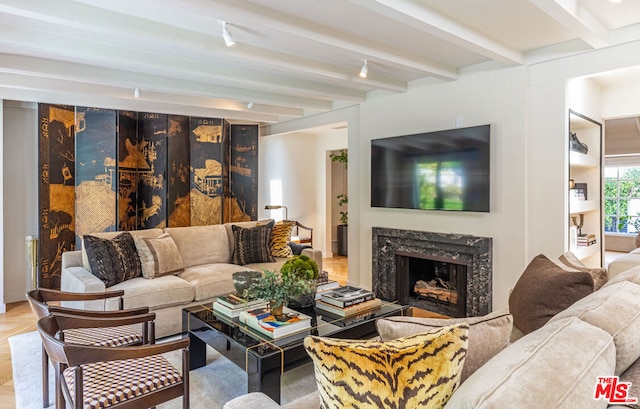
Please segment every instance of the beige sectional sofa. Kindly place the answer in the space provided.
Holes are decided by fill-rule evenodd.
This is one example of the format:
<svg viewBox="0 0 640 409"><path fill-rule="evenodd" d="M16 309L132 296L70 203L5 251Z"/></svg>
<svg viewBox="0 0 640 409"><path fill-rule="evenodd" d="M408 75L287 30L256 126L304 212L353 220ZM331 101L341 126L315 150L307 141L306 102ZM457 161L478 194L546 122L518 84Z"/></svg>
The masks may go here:
<svg viewBox="0 0 640 409"><path fill-rule="evenodd" d="M234 291L232 276L233 272L249 270L278 269L287 259L277 257L275 262L249 264L241 266L232 263L234 248L234 237L231 226L233 224L247 228L256 226L257 222L240 222L227 224L140 230L129 232L135 237L157 238L164 233L168 233L175 243L184 264L184 270L176 274L165 275L151 279L137 277L106 288L104 282L90 272L87 259L82 250L67 252L62 255L61 289L65 291L80 292L98 292L108 290L124 290L124 308L147 306L156 314L156 336L161 337L182 332L181 312L186 306L213 302L217 296ZM69 306L80 308L98 310L107 310L118 309L114 300L77 303ZM322 270L322 253L317 249L304 249L303 253L313 258ZM99 237L109 239L114 237L122 232L95 233ZM258 222L263 225L270 220Z"/></svg>
<svg viewBox="0 0 640 409"><path fill-rule="evenodd" d="M579 408L638 408L637 404L616 403L611 405L604 399L593 399L599 377L619 376L621 382L632 382L628 397L640 398L640 266L616 275L600 289L581 299L556 315L540 328L512 342L482 365L461 384L446 405L445 409L562 408L570 409ZM251 408L256 409L268 409L281 407L261 393L251 393L227 402L225 409ZM312 393L286 405L286 409L301 408L319 408L319 398L317 393ZM485 340L473 339L474 334L470 330L468 360L473 348L472 342L492 344L497 338L488 335ZM407 325L399 321L397 325Z"/></svg>

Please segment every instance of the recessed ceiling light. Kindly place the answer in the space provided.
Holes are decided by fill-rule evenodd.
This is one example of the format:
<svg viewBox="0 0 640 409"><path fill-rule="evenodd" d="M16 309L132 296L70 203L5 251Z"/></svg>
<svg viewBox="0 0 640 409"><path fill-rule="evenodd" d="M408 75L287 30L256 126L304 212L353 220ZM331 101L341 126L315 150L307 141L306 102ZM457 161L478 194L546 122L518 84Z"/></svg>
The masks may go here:
<svg viewBox="0 0 640 409"><path fill-rule="evenodd" d="M135 88L134 91L134 96L135 98L139 98L140 96L140 88Z"/></svg>

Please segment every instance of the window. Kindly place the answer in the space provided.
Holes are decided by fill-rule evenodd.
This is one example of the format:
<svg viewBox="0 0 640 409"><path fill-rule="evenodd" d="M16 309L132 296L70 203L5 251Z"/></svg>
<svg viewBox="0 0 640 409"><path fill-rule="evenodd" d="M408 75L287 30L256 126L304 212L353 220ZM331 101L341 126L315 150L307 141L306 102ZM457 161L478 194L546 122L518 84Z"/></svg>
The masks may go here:
<svg viewBox="0 0 640 409"><path fill-rule="evenodd" d="M640 231L640 166L628 166L622 167L606 166L604 172L605 180L604 184L605 218L605 232L634 233Z"/></svg>

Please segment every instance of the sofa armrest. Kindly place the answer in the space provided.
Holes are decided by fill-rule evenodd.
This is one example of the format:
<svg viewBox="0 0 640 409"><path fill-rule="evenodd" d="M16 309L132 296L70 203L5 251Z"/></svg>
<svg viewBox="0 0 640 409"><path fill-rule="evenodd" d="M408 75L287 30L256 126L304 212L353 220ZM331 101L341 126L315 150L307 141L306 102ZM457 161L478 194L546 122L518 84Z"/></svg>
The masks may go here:
<svg viewBox="0 0 640 409"><path fill-rule="evenodd" d="M83 267L81 266L62 267L61 278L61 290L64 291L80 293L99 292L104 292L106 289L104 282ZM91 310L105 310L105 300L94 300L90 301L81 301L65 302L62 304L64 307Z"/></svg>
<svg viewBox="0 0 640 409"><path fill-rule="evenodd" d="M301 253L301 254L306 255L316 261L316 262L318 266L318 270L321 271L323 270L323 262L322 251L320 250L315 249L311 248L304 248Z"/></svg>
<svg viewBox="0 0 640 409"><path fill-rule="evenodd" d="M61 265L63 269L67 267L78 267L83 266L82 261L82 250L76 250L74 251L65 251L62 255Z"/></svg>
<svg viewBox="0 0 640 409"><path fill-rule="evenodd" d="M264 394L260 392L253 392L237 397L232 400L227 402L223 407L223 409L244 409L248 408L255 409L280 409L280 406L275 402Z"/></svg>

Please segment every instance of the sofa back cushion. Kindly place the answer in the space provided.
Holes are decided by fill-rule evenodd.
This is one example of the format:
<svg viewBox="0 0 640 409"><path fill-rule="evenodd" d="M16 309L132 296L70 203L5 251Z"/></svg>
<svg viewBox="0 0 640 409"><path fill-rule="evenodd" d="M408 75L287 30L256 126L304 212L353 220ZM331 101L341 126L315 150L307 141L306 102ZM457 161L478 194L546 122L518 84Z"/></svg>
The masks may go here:
<svg viewBox="0 0 640 409"><path fill-rule="evenodd" d="M206 264L219 263L229 263L231 260L231 254L229 251L229 245L227 233L224 225L220 224L218 225L196 226L165 228L164 231L172 237L178 249L183 261L185 268Z"/></svg>
<svg viewBox="0 0 640 409"><path fill-rule="evenodd" d="M404 316L381 318L376 321L376 326L381 339L387 341L406 336L429 331L440 327L463 323L467 323L469 327L469 339L467 356L462 372L462 378L463 382L480 367L508 345L513 327L513 320L510 313L497 313L485 316L447 319L411 317Z"/></svg>
<svg viewBox="0 0 640 409"><path fill-rule="evenodd" d="M133 238L140 237L156 238L162 234L162 229L142 229L144 230L129 231L129 232ZM110 240L122 233L122 231L118 231L114 232L102 232L90 233L90 235L96 237ZM83 244L82 253L82 264L85 269L91 272L91 267L89 263L87 255L85 246Z"/></svg>
<svg viewBox="0 0 640 409"><path fill-rule="evenodd" d="M606 408L606 402L594 400L594 388L598 377L613 374L617 357L612 337L608 333L577 318L573 317L551 322L511 344L491 359L464 382L446 405L444 409L473 409L536 408L573 409Z"/></svg>
<svg viewBox="0 0 640 409"><path fill-rule="evenodd" d="M576 317L609 333L613 338L616 348L616 364L615 375L619 375L629 367L640 357L640 342L637 341L640 333L640 285L631 282L625 281L601 289L587 297L582 299L552 318L551 322L568 317Z"/></svg>

